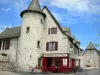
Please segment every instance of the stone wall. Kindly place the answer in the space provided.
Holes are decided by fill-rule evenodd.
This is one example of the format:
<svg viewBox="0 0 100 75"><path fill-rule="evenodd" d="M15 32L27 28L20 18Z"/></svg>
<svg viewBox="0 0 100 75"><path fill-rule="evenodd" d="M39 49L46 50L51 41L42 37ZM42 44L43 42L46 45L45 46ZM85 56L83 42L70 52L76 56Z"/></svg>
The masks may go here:
<svg viewBox="0 0 100 75"><path fill-rule="evenodd" d="M91 66L89 67L99 68L99 55L96 50L86 50L86 51L83 56L82 59L83 57L83 67L88 67Z"/></svg>
<svg viewBox="0 0 100 75"><path fill-rule="evenodd" d="M44 20L43 14L42 16L41 14L34 12L28 12L24 14L22 19L21 34L20 38L21 36L20 41L21 39L20 44L20 49L18 57L19 57L18 59L18 63L20 70L25 71L29 71L29 66L36 67L37 64L38 66L38 59L40 56L41 49L42 45L40 45L40 48L37 48L37 41L40 41L40 44L42 44L43 32L44 23L41 23L41 20L45 21ZM29 28L29 33L26 32L27 28L28 26Z"/></svg>

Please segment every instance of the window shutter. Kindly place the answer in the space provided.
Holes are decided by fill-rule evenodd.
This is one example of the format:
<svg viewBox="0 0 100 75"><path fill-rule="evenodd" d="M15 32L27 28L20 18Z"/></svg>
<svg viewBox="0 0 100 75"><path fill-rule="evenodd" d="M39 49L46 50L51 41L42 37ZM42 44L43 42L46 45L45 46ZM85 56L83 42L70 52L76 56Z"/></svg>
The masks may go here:
<svg viewBox="0 0 100 75"><path fill-rule="evenodd" d="M57 28L55 28L55 34L57 34Z"/></svg>
<svg viewBox="0 0 100 75"><path fill-rule="evenodd" d="M51 28L51 34L53 34L53 28Z"/></svg>
<svg viewBox="0 0 100 75"><path fill-rule="evenodd" d="M59 50L58 49L58 42L55 42L55 51Z"/></svg>
<svg viewBox="0 0 100 75"><path fill-rule="evenodd" d="M8 50L10 45L10 39L6 39L5 42L5 49Z"/></svg>
<svg viewBox="0 0 100 75"><path fill-rule="evenodd" d="M10 43L10 39L8 39L8 44L7 42L8 46L8 50L9 49Z"/></svg>
<svg viewBox="0 0 100 75"><path fill-rule="evenodd" d="M0 51L1 49L2 41L0 39Z"/></svg>
<svg viewBox="0 0 100 75"><path fill-rule="evenodd" d="M47 42L46 45L46 51L50 50L49 49L49 42Z"/></svg>
<svg viewBox="0 0 100 75"><path fill-rule="evenodd" d="M3 51L5 48L5 40L3 40Z"/></svg>
<svg viewBox="0 0 100 75"><path fill-rule="evenodd" d="M48 30L48 34L50 34L50 27Z"/></svg>

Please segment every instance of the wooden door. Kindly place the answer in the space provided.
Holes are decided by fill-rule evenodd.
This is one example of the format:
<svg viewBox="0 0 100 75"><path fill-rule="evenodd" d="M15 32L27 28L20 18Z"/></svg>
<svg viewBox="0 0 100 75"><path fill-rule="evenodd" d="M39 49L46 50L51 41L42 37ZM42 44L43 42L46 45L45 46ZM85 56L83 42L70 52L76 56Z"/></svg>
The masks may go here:
<svg viewBox="0 0 100 75"><path fill-rule="evenodd" d="M76 65L75 64L75 59L72 59L72 67L73 69Z"/></svg>
<svg viewBox="0 0 100 75"><path fill-rule="evenodd" d="M42 69L45 70L43 69L47 68L47 58L43 57L42 60Z"/></svg>

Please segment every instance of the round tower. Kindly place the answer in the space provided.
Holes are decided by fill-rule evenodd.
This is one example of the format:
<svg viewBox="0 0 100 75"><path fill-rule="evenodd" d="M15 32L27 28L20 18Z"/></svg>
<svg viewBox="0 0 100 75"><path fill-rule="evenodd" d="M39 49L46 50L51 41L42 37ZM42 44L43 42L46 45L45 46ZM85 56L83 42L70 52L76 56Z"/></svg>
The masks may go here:
<svg viewBox="0 0 100 75"><path fill-rule="evenodd" d="M40 58L41 47L43 34L44 22L46 16L42 11L40 7L39 1L37 0L32 0L32 1L26 10L22 11L20 15L22 18L21 34L20 39L20 48L19 55L19 59L18 63L20 70L25 71L29 71L29 67L31 66L34 67L38 66L38 58Z"/></svg>

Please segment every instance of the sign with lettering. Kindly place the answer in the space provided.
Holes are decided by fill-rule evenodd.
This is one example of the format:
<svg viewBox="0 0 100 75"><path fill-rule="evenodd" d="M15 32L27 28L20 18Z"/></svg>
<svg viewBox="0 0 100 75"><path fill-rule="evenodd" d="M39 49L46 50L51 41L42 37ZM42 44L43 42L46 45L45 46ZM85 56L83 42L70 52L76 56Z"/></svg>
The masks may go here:
<svg viewBox="0 0 100 75"><path fill-rule="evenodd" d="M63 59L63 66L67 66L67 59Z"/></svg>
<svg viewBox="0 0 100 75"><path fill-rule="evenodd" d="M66 53L55 53L47 54L49 53L45 54L44 53L44 57L65 57L69 55Z"/></svg>

